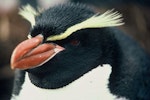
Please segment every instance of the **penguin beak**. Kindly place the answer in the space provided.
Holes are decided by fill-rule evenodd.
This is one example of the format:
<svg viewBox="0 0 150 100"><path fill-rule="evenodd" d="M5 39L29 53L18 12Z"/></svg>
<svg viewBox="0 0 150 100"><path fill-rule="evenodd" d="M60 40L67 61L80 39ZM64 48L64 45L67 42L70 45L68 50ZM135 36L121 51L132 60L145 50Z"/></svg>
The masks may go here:
<svg viewBox="0 0 150 100"><path fill-rule="evenodd" d="M43 36L41 35L39 35L35 37L24 41L19 44L14 50L11 57L11 68L14 69L20 69L24 70L25 69L29 69L34 68L40 66L48 61L52 58L58 53L64 50L65 48L62 47L56 44L50 43L46 43L42 44L43 38Z"/></svg>

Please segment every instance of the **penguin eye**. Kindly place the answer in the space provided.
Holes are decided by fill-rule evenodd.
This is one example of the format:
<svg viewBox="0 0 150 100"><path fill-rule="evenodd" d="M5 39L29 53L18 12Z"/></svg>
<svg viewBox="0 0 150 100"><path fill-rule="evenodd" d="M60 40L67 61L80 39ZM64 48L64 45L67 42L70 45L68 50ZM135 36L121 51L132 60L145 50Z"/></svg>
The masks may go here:
<svg viewBox="0 0 150 100"><path fill-rule="evenodd" d="M78 40L74 40L70 41L70 44L74 46L78 46L80 43L80 41Z"/></svg>

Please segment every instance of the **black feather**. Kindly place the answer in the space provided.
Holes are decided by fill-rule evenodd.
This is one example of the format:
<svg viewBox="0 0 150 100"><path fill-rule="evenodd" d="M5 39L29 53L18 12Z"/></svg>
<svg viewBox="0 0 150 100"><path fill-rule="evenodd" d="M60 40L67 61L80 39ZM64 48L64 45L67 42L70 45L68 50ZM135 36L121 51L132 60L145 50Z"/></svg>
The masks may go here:
<svg viewBox="0 0 150 100"><path fill-rule="evenodd" d="M65 47L65 51L59 53L52 59L43 65L39 67L32 69L26 70L29 74L30 79L33 84L37 86L42 88L53 89L60 88L65 86L77 79L86 73L95 68L99 65L106 64L110 64L112 67L112 72L109 81L109 88L112 93L118 96L122 96L127 98L131 100L149 100L150 98L150 58L148 54L131 38L127 36L122 32L115 28L97 28L93 29L86 29L80 30L76 32L67 38L63 40L53 42L55 43L64 47ZM51 35L59 34L65 31L69 27L86 19L94 15L94 11L83 5L79 4L73 4L69 3L64 5L57 6L49 9L37 17L36 22L36 26L32 30L30 35L35 36L39 34L43 34L45 38ZM76 45L71 44L72 40L76 40L80 41L80 44ZM42 41L45 42L47 41Z"/></svg>

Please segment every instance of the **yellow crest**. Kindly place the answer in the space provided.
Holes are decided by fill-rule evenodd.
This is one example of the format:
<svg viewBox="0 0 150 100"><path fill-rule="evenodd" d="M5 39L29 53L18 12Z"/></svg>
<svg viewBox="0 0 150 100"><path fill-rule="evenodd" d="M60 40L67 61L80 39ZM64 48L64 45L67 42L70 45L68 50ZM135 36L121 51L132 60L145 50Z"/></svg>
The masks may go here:
<svg viewBox="0 0 150 100"><path fill-rule="evenodd" d="M35 25L35 18L38 14L39 16L39 12L36 11L32 6L28 5L26 5L26 6L21 9L20 8L19 14L29 21L30 22L32 27Z"/></svg>
<svg viewBox="0 0 150 100"><path fill-rule="evenodd" d="M93 16L80 23L78 23L72 26L67 29L66 30L65 32L61 33L58 35L53 35L48 37L47 40L48 41L52 41L61 40L66 38L75 32L82 29L91 28L97 28L110 27L123 25L125 23L121 20L123 20L122 15L116 11L117 12L113 12L113 8L112 10L109 10L102 14L101 15L97 14L96 14ZM31 23L32 27L35 25L35 17L41 13L39 12L37 12L34 8L29 5L26 6L21 9L19 13L21 15ZM29 33L28 38L32 38L32 37Z"/></svg>
<svg viewBox="0 0 150 100"><path fill-rule="evenodd" d="M68 28L65 32L58 35L50 36L47 38L47 41L52 41L61 40L66 38L75 32L82 29L91 28L97 28L110 27L123 25L125 23L121 20L123 20L122 15L117 12L118 11L114 12L112 11L114 10L108 10L108 11L101 15L95 14L97 15L95 15L80 23L74 25Z"/></svg>

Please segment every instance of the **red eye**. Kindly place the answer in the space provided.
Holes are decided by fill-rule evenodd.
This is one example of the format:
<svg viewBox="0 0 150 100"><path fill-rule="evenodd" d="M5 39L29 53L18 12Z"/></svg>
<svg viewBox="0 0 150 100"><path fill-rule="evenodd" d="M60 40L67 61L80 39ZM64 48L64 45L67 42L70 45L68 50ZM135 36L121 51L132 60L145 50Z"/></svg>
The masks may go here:
<svg viewBox="0 0 150 100"><path fill-rule="evenodd" d="M78 46L80 43L80 41L76 40L72 40L70 43L71 45Z"/></svg>

